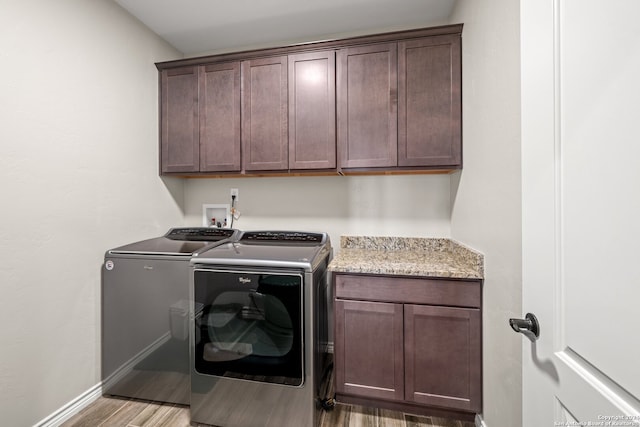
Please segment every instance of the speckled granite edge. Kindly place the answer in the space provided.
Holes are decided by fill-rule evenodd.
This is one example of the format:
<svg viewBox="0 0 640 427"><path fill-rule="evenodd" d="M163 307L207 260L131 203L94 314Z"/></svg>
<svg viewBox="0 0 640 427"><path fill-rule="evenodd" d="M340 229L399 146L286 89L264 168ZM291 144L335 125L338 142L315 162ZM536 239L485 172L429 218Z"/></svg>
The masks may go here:
<svg viewBox="0 0 640 427"><path fill-rule="evenodd" d="M331 271L371 274L405 275L412 276L484 279L484 255L454 240L446 238L422 238L379 236L341 236L341 249L328 267Z"/></svg>
<svg viewBox="0 0 640 427"><path fill-rule="evenodd" d="M484 278L484 255L481 253L457 241L451 239L449 240L451 251L456 257L466 260L470 264L479 271L480 275Z"/></svg>
<svg viewBox="0 0 640 427"><path fill-rule="evenodd" d="M444 238L422 238L402 237L380 236L341 236L340 248L353 249L388 250L394 251L401 250L417 251L415 250L443 251L450 250L450 246L451 240Z"/></svg>

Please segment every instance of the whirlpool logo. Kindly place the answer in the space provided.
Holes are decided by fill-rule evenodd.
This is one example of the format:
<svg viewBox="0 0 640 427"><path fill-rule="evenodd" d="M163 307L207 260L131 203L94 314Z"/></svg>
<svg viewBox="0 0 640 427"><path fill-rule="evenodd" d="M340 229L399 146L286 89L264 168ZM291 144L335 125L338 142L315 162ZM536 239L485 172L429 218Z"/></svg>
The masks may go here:
<svg viewBox="0 0 640 427"><path fill-rule="evenodd" d="M238 278L239 282L244 284L251 283L251 279L250 278L240 277Z"/></svg>

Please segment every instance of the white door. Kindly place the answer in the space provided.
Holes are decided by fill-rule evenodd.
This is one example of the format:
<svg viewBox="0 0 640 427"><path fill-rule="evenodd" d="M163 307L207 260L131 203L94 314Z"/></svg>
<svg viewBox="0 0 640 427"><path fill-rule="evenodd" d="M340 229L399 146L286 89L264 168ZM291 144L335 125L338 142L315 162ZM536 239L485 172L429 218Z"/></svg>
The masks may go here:
<svg viewBox="0 0 640 427"><path fill-rule="evenodd" d="M523 336L523 427L602 425L640 425L640 18L640 0L521 0L523 231L523 311L535 313L540 323L540 338L533 343Z"/></svg>

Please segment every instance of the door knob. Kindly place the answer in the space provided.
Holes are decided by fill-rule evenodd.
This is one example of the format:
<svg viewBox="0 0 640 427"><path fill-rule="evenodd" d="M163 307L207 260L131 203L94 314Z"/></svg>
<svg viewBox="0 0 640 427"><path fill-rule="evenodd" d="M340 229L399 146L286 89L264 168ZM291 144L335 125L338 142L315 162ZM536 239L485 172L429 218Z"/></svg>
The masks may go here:
<svg viewBox="0 0 640 427"><path fill-rule="evenodd" d="M527 313L524 319L516 319L512 318L508 320L511 327L515 332L522 333L526 336L533 341L538 340L540 333L540 327L537 319L535 315L531 313Z"/></svg>

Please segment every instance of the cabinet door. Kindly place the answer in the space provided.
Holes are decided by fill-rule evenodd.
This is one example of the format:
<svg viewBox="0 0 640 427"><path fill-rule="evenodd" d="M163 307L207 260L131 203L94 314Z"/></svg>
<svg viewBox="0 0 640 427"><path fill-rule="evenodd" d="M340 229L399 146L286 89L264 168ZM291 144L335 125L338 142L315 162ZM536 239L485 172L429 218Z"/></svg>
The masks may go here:
<svg viewBox="0 0 640 427"><path fill-rule="evenodd" d="M240 62L230 62L221 64L216 64L200 67L199 85L200 149L200 172L231 171L240 171L240 116Z"/></svg>
<svg viewBox="0 0 640 427"><path fill-rule="evenodd" d="M247 171L272 170L288 170L287 79L287 56L242 61L242 146L243 150L242 157L243 169Z"/></svg>
<svg viewBox="0 0 640 427"><path fill-rule="evenodd" d="M481 319L479 310L436 306L404 305L405 361L405 400L418 403L481 413Z"/></svg>
<svg viewBox="0 0 640 427"><path fill-rule="evenodd" d="M402 401L404 393L403 338L403 308L401 304L335 300L335 335L334 339L336 392L362 397L368 397Z"/></svg>
<svg viewBox="0 0 640 427"><path fill-rule="evenodd" d="M291 55L288 57L289 71L288 79L289 83L289 169L330 169L336 167L335 110L335 51Z"/></svg>
<svg viewBox="0 0 640 427"><path fill-rule="evenodd" d="M199 134L198 111L198 76L197 67L185 67L161 71L161 172L197 172L199 168Z"/></svg>
<svg viewBox="0 0 640 427"><path fill-rule="evenodd" d="M337 78L337 92L338 148L341 168L350 168L391 167L397 165L397 44L391 43L342 49L338 51Z"/></svg>
<svg viewBox="0 0 640 427"><path fill-rule="evenodd" d="M398 113L398 166L461 166L461 45L459 36L438 36L401 42L398 45L398 94L399 98Z"/></svg>

